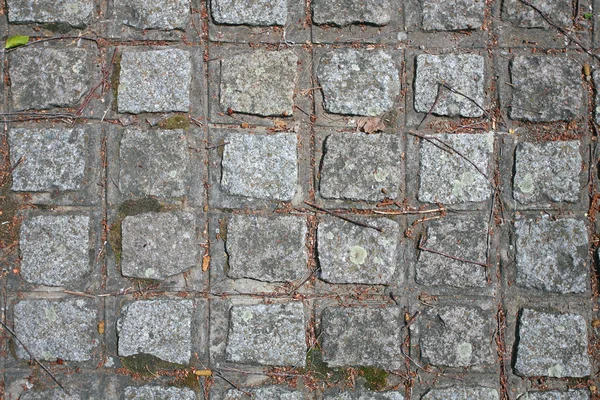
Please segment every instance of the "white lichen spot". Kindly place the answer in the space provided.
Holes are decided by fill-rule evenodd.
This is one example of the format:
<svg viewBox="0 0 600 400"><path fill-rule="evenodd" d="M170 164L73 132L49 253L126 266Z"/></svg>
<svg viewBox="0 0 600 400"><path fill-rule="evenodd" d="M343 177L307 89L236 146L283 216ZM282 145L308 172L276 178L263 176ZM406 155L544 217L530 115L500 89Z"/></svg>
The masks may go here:
<svg viewBox="0 0 600 400"><path fill-rule="evenodd" d="M472 351L473 351L471 343L465 342L463 342L458 344L457 349L457 353L460 361L464 363L468 363L470 360L472 355Z"/></svg>
<svg viewBox="0 0 600 400"><path fill-rule="evenodd" d="M388 176L388 173L384 171L375 169L374 174L375 181L380 182L381 182L385 181Z"/></svg>
<svg viewBox="0 0 600 400"><path fill-rule="evenodd" d="M563 367L559 364L556 364L549 368L548 369L548 376L550 377L554 377L558 378L563 377L563 373L564 373Z"/></svg>
<svg viewBox="0 0 600 400"><path fill-rule="evenodd" d="M533 190L534 184L532 175L528 172L522 179L518 181L517 185L519 189L522 193L529 193L533 192Z"/></svg>
<svg viewBox="0 0 600 400"><path fill-rule="evenodd" d="M367 252L363 247L359 246L352 246L350 249L350 261L354 264L361 265L364 263L367 256Z"/></svg>
<svg viewBox="0 0 600 400"><path fill-rule="evenodd" d="M242 315L242 319L246 322L247 322L253 318L253 314L251 310L245 310Z"/></svg>
<svg viewBox="0 0 600 400"><path fill-rule="evenodd" d="M153 277L155 273L155 269L153 268L147 268L144 272L146 278L151 278Z"/></svg>

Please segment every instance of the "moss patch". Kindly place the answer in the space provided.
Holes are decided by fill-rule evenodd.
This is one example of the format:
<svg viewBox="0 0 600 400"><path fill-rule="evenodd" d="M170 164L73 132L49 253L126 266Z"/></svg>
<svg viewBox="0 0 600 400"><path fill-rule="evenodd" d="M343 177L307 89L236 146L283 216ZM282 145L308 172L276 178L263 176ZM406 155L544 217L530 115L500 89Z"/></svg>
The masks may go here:
<svg viewBox="0 0 600 400"><path fill-rule="evenodd" d="M149 377L154 375L157 371L164 370L173 370L186 368L186 366L180 364L168 362L149 354L140 354L126 357L120 357L120 360L123 367L139 375Z"/></svg>
<svg viewBox="0 0 600 400"><path fill-rule="evenodd" d="M69 24L65 23L53 22L55 23L48 23L43 25L43 28L50 31L54 33L64 34L70 32L70 31L75 28Z"/></svg>
<svg viewBox="0 0 600 400"><path fill-rule="evenodd" d="M120 53L115 56L114 63L112 71L111 80L111 87L114 100L113 105L113 111L118 111L118 89L120 82L121 62L122 58L122 54Z"/></svg>
<svg viewBox="0 0 600 400"><path fill-rule="evenodd" d="M185 130L189 129L190 125L189 119L184 115L179 114L163 120L158 123L159 127L163 129L173 130L176 129L185 129Z"/></svg>
<svg viewBox="0 0 600 400"><path fill-rule="evenodd" d="M300 370L301 374L311 375L314 379L325 382L327 386L335 385L342 382L348 378L348 370L341 368L330 368L323 360L322 351L316 347L309 350L307 354L307 363L306 367Z"/></svg>
<svg viewBox="0 0 600 400"><path fill-rule="evenodd" d="M367 389L375 391L383 390L387 384L387 378L389 374L385 370L373 367L362 367L360 370L360 374L364 377L366 381L364 385Z"/></svg>

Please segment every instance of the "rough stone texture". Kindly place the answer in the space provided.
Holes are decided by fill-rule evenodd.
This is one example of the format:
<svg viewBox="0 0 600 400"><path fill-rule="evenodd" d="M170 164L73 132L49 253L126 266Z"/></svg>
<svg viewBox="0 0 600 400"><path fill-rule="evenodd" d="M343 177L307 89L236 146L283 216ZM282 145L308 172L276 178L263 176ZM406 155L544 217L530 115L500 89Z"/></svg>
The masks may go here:
<svg viewBox="0 0 600 400"><path fill-rule="evenodd" d="M291 116L294 111L294 91L296 84L298 72L298 57L292 50L270 51L257 50L250 53L237 54L223 59L221 65L220 103L223 110L231 110L235 112L265 116Z"/></svg>
<svg viewBox="0 0 600 400"><path fill-rule="evenodd" d="M301 302L292 302L284 304L265 304L238 306L233 306L230 312L229 331L227 340L226 353L227 361L250 364L305 367L306 362L305 319L303 306Z"/></svg>
<svg viewBox="0 0 600 400"><path fill-rule="evenodd" d="M470 216L464 216L458 217L447 217L437 221L433 221L427 228L425 241L423 247L441 252L457 257L482 263L486 262L488 226L487 220L482 215ZM485 287L487 283L485 267L452 259L441 255L426 251L420 251L416 267L416 281L420 284L431 286L450 286L459 288L476 287Z"/></svg>
<svg viewBox="0 0 600 400"><path fill-rule="evenodd" d="M321 170L320 193L325 198L373 201L379 201L385 198L397 198L402 178L401 174L402 160L401 156L402 150L401 138L395 135L342 132L331 134L326 140Z"/></svg>
<svg viewBox="0 0 600 400"><path fill-rule="evenodd" d="M547 29L551 27L538 12L532 8L525 5L518 0L507 0L503 2L503 19L511 22L517 26L523 28L543 28ZM565 28L573 27L573 10L571 0L547 0L534 3L537 8L551 17L553 22Z"/></svg>
<svg viewBox="0 0 600 400"><path fill-rule="evenodd" d="M218 24L261 26L271 26L275 25L284 26L287 20L288 6L288 0L272 0L268 1L262 0L210 0L212 16L213 20Z"/></svg>
<svg viewBox="0 0 600 400"><path fill-rule="evenodd" d="M452 386L452 387L429 390L422 398L422 400L468 400L474 399L481 400L499 400L498 390L492 388L480 387L456 386Z"/></svg>
<svg viewBox="0 0 600 400"><path fill-rule="evenodd" d="M331 113L370 116L376 116L393 109L397 98L400 93L400 83L399 72L391 54L382 50L335 49L325 53L321 59L317 71L318 82L322 88L325 110Z"/></svg>
<svg viewBox="0 0 600 400"><path fill-rule="evenodd" d="M86 160L86 136L83 129L63 129L43 128L39 129L21 128L14 128L9 131L8 137L10 150L11 165L16 165L12 175L12 191L27 191L38 192L60 190L77 190L82 188L83 184Z"/></svg>
<svg viewBox="0 0 600 400"><path fill-rule="evenodd" d="M130 356L138 354L149 354L168 362L183 364L187 364L191 356L191 329L193 306L192 300L144 300L132 302L123 306L120 317L117 322L118 348L119 356Z"/></svg>
<svg viewBox="0 0 600 400"><path fill-rule="evenodd" d="M70 394L65 393L65 391L59 388L55 389L40 391L28 391L22 394L19 398L19 400L81 400L81 395L77 394L70 390Z"/></svg>
<svg viewBox="0 0 600 400"><path fill-rule="evenodd" d="M565 142L527 143L519 144L516 151L515 163L514 192L514 198L521 203L525 204L549 200L555 202L575 202L579 200L581 190L580 175L583 163L579 149L580 145L578 141L567 141Z"/></svg>
<svg viewBox="0 0 600 400"><path fill-rule="evenodd" d="M29 46L9 54L9 72L11 84L12 104L13 109L17 111L29 109L47 109L55 107L72 107L77 105L92 86L94 55L89 51L82 48L70 48L66 49L48 48L41 46Z"/></svg>
<svg viewBox="0 0 600 400"><path fill-rule="evenodd" d="M570 293L583 293L588 290L589 282L589 267L587 263L588 241L587 229L583 221L572 219L561 219L553 222L547 218L539 219L533 219L515 221L516 247L516 282L518 286L563 294Z"/></svg>
<svg viewBox="0 0 600 400"><path fill-rule="evenodd" d="M585 320L581 315L571 314L562 314L543 312L524 308L519 319L518 334L519 340L516 353L515 373L521 376L543 376L560 378L567 377L582 377L587 376L592 372L588 352L588 344L587 325Z"/></svg>
<svg viewBox="0 0 600 400"><path fill-rule="evenodd" d="M196 236L196 218L193 214L185 212L171 213L158 213L150 212L124 218L122 225L122 257L121 261L122 273L126 276L147 279L162 279L185 271L197 265L198 247Z"/></svg>
<svg viewBox="0 0 600 400"><path fill-rule="evenodd" d="M154 130L150 131L132 130L126 130L121 140L119 150L120 164L119 189L122 193L136 197L155 196L161 198L172 198L181 197L186 194L191 173L190 168L190 156L185 131L181 130Z"/></svg>
<svg viewBox="0 0 600 400"><path fill-rule="evenodd" d="M579 116L582 105L582 93L581 66L577 60L561 57L533 56L517 56L512 61L510 66L512 95L512 101L510 105L510 118L536 122L544 122L570 120Z"/></svg>
<svg viewBox="0 0 600 400"><path fill-rule="evenodd" d="M354 400L352 399L361 400L404 400L404 395L400 392L373 392L365 390L360 390L356 392L349 392L329 393L324 395L323 398L325 400Z"/></svg>
<svg viewBox="0 0 600 400"><path fill-rule="evenodd" d="M196 395L191 389L187 388L169 387L149 386L133 387L125 387L123 400L196 400Z"/></svg>
<svg viewBox="0 0 600 400"><path fill-rule="evenodd" d="M397 263L397 243L400 232L399 226L396 222L389 219L378 219L374 218L360 220L371 226L381 228L383 233L371 228L356 225L338 218L326 217L319 224L317 234L318 257L321 268L321 280L332 283L388 284L392 282ZM360 217L352 217L358 220Z"/></svg>
<svg viewBox="0 0 600 400"><path fill-rule="evenodd" d="M265 399L292 400L301 400L305 398L301 391L295 390L290 390L284 387L272 386L265 386L267 387L253 388L245 388L244 391L251 393L252 397L239 390L231 389L226 393L224 400L234 400Z"/></svg>
<svg viewBox="0 0 600 400"><path fill-rule="evenodd" d="M423 5L423 29L435 31L448 31L474 29L479 29L483 25L484 17L485 2L481 0L457 0L453 1L437 0L424 0Z"/></svg>
<svg viewBox="0 0 600 400"><path fill-rule="evenodd" d="M72 26L81 27L87 25L91 20L94 10L94 0L38 0L34 1L20 0L7 0L8 14L8 21L16 23L64 23Z"/></svg>
<svg viewBox="0 0 600 400"><path fill-rule="evenodd" d="M14 306L14 332L37 360L55 361L59 358L66 361L86 361L92 359L92 352L98 343L96 329L97 311L91 301L80 298L75 300L52 301L46 300L29 300L21 301ZM21 346L17 346L17 356L22 359L30 359L29 355Z"/></svg>
<svg viewBox="0 0 600 400"><path fill-rule="evenodd" d="M389 0L314 0L312 3L312 22L318 25L333 25L342 27L353 24L366 24L378 26L386 25L391 21L392 12L397 11L393 9Z"/></svg>
<svg viewBox="0 0 600 400"><path fill-rule="evenodd" d="M531 391L519 396L518 400L590 400L590 395L589 391L585 390L576 390L560 391L554 390L552 391Z"/></svg>
<svg viewBox="0 0 600 400"><path fill-rule="evenodd" d="M119 112L123 113L162 112L177 111L188 112L190 107L190 89L192 78L192 68L190 55L187 51L176 49L168 49L166 50L132 51L124 52L121 59L117 101Z"/></svg>
<svg viewBox="0 0 600 400"><path fill-rule="evenodd" d="M402 340L401 325L402 311L398 308L364 308L328 307L322 312L321 331L323 359L330 367L355 366L373 366L388 369L386 370L399 368L404 358L401 352Z"/></svg>
<svg viewBox="0 0 600 400"><path fill-rule="evenodd" d="M230 194L261 199L270 199L284 201L290 201L296 193L298 178L297 149L297 136L292 133L282 133L271 135L243 134L229 134L225 141L222 163L221 187Z"/></svg>
<svg viewBox="0 0 600 400"><path fill-rule="evenodd" d="M481 117L484 113L480 107L484 107L484 56L473 54L453 54L439 55L423 54L417 56L416 63L415 93L414 106L416 111L424 113L431 112L438 115L472 117ZM446 87L442 86L442 82L454 90L452 91Z"/></svg>
<svg viewBox="0 0 600 400"><path fill-rule="evenodd" d="M488 174L488 170L493 149L493 133L485 134L438 134L428 136L430 140L422 140L420 154L420 185L418 195L419 200L423 202L440 202L444 204L453 204L469 202L479 202L487 200L491 194L491 185L481 172ZM446 151L444 144L459 152L462 156L452 151Z"/></svg>
<svg viewBox="0 0 600 400"><path fill-rule="evenodd" d="M306 245L307 226L305 218L294 216L271 216L267 217L255 215L234 215L228 224L226 246L229 264L227 275L234 279L247 278L271 282L289 282L302 279L308 271L307 265L308 259Z"/></svg>
<svg viewBox="0 0 600 400"><path fill-rule="evenodd" d="M595 102L595 120L597 124L600 124L600 91L596 91ZM596 87L600 87L600 70L595 70L593 73L593 78L594 86Z"/></svg>
<svg viewBox="0 0 600 400"><path fill-rule="evenodd" d="M164 30L185 29L190 17L190 0L115 0L115 7L117 14L116 18L126 25L139 29L157 29Z"/></svg>
<svg viewBox="0 0 600 400"><path fill-rule="evenodd" d="M89 238L90 220L89 216L73 215L64 216L45 215L27 218L20 227L20 252L22 259L20 267L21 277L28 282L48 286L63 286L78 281L90 273L92 269L89 252L90 248Z"/></svg>

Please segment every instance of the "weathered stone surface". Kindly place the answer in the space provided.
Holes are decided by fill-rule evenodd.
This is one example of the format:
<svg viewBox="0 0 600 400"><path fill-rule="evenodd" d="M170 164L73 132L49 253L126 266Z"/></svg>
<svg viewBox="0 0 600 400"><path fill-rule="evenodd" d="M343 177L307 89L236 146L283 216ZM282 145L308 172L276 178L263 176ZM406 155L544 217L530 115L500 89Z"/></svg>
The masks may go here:
<svg viewBox="0 0 600 400"><path fill-rule="evenodd" d="M284 26L287 20L288 6L288 0L273 0L269 1L257 0L210 0L213 21L218 24L261 26L271 26L275 25Z"/></svg>
<svg viewBox="0 0 600 400"><path fill-rule="evenodd" d="M63 286L80 280L91 272L89 234L90 217L80 215L68 215L58 216L45 215L27 218L20 227L20 251L22 259L20 269L21 277L28 282L35 284L50 286Z"/></svg>
<svg viewBox="0 0 600 400"><path fill-rule="evenodd" d="M121 265L123 275L147 279L162 279L185 271L197 265L198 247L196 236L196 218L193 214L185 212L170 213L158 213L150 212L132 216L125 217L122 224L122 252Z"/></svg>
<svg viewBox="0 0 600 400"><path fill-rule="evenodd" d="M79 298L75 300L52 301L46 300L29 300L21 301L14 306L14 331L30 352L39 360L54 361L58 358L68 361L86 361L92 359L92 351L98 343L96 329L97 311L91 301ZM29 355L21 346L17 346L17 356L22 359L30 359Z"/></svg>
<svg viewBox="0 0 600 400"><path fill-rule="evenodd" d="M220 103L223 110L265 116L291 116L294 111L294 91L296 84L298 72L298 57L292 50L274 51L257 50L250 53L243 53L224 58L221 65Z"/></svg>
<svg viewBox="0 0 600 400"><path fill-rule="evenodd" d="M157 29L164 30L185 29L190 17L190 0L115 0L116 18L125 25L140 29Z"/></svg>
<svg viewBox="0 0 600 400"><path fill-rule="evenodd" d="M480 387L456 386L451 387L429 390L422 398L422 400L463 400L467 399L490 400L499 400L498 390L492 388Z"/></svg>
<svg viewBox="0 0 600 400"><path fill-rule="evenodd" d="M586 321L581 315L573 314L563 314L544 312L528 309L523 309L519 321L518 333L519 341L517 347L516 361L514 367L516 373L521 376L544 376L560 378L567 377L582 377L590 375L591 367L588 352L588 338Z"/></svg>
<svg viewBox="0 0 600 400"><path fill-rule="evenodd" d="M283 387L273 386L265 386L267 387L253 388L245 388L244 391L251 393L252 397L239 390L231 389L226 393L224 400L239 400L260 399L296 400L301 400L305 398L301 391L288 389Z"/></svg>
<svg viewBox="0 0 600 400"><path fill-rule="evenodd" d="M235 133L229 135L225 140L226 144L223 151L221 186L229 194L262 199L270 199L284 201L289 201L294 197L297 187L298 175L297 152L297 136L292 133L282 133L270 135L246 134Z"/></svg>
<svg viewBox="0 0 600 400"><path fill-rule="evenodd" d="M123 306L120 317L117 322L118 348L118 356L130 356L138 354L149 354L168 362L183 364L187 364L191 356L191 329L193 306L192 300L144 300L132 302Z"/></svg>
<svg viewBox="0 0 600 400"><path fill-rule="evenodd" d="M265 304L238 306L232 306L230 313L229 330L226 349L226 357L227 361L251 364L282 366L304 366L306 362L305 319L303 305L299 302L292 302L284 304Z"/></svg>
<svg viewBox="0 0 600 400"><path fill-rule="evenodd" d="M402 150L401 138L395 135L342 132L331 134L326 140L321 170L320 193L325 198L374 201L397 197L401 182Z"/></svg>
<svg viewBox="0 0 600 400"><path fill-rule="evenodd" d="M511 22L517 26L523 28L543 28L547 29L551 27L538 11L522 3L518 0L506 0L503 4L503 19ZM551 17L553 22L565 28L570 28L573 24L573 12L572 3L568 0L547 0L545 1L534 3L537 8Z"/></svg>
<svg viewBox="0 0 600 400"><path fill-rule="evenodd" d="M416 63L415 95L414 106L416 111L424 113L431 112L440 115L450 116L479 117L483 116L484 98L484 57L474 54L453 54L439 55L423 54L417 56ZM441 86L444 84L449 87Z"/></svg>
<svg viewBox="0 0 600 400"><path fill-rule="evenodd" d="M86 136L83 129L64 129L44 128L40 129L20 128L14 128L9 131L8 138L10 150L11 165L16 165L12 175L12 191L26 191L39 192L59 190L77 190L82 189L86 163Z"/></svg>
<svg viewBox="0 0 600 400"><path fill-rule="evenodd" d="M488 224L485 218L480 215L472 216L464 216L458 217L449 217L430 223L426 232L426 240L423 244L423 247L464 259L484 263L486 259ZM450 286L459 288L476 287L485 287L487 283L485 267L471 263L455 260L441 255L426 251L420 251L416 267L416 281L420 284L431 286Z"/></svg>
<svg viewBox="0 0 600 400"><path fill-rule="evenodd" d="M596 91L595 102L595 120L597 124L600 124L600 91ZM594 86L596 87L600 87L600 70L595 70L593 73L593 78Z"/></svg>
<svg viewBox="0 0 600 400"><path fill-rule="evenodd" d="M323 94L325 110L331 113L370 116L376 116L393 109L397 98L400 93L400 83L399 72L391 54L382 50L335 49L324 54L319 63L317 70L317 75Z"/></svg>
<svg viewBox="0 0 600 400"><path fill-rule="evenodd" d="M314 24L321 25L328 24L342 27L353 24L366 24L380 26L386 25L391 21L392 12L398 12L392 8L389 0L337 0L333 1L323 0L314 0L312 3L312 20Z"/></svg>
<svg viewBox="0 0 600 400"><path fill-rule="evenodd" d="M80 400L82 399L80 395L70 390L70 394L65 393L64 389L56 388L58 389L53 389L41 391L28 391L22 394L19 398L19 400Z"/></svg>
<svg viewBox="0 0 600 400"><path fill-rule="evenodd" d="M493 133L485 134L438 134L428 136L429 140L422 140L420 154L420 184L418 197L421 202L440 202L446 204L453 204L469 202L479 202L487 200L491 194L491 188L490 184L482 172L487 174L493 149ZM444 144L461 153L459 154L448 148Z"/></svg>
<svg viewBox="0 0 600 400"><path fill-rule="evenodd" d="M510 66L511 80L511 86L513 90L512 101L510 105L510 118L536 122L544 122L570 120L579 116L582 104L581 66L577 60L561 57L533 56L517 56L512 61Z"/></svg>
<svg viewBox="0 0 600 400"><path fill-rule="evenodd" d="M361 220L369 225L384 230L380 232L375 229L356 225L338 218L326 217L319 223L317 235L318 256L321 268L321 279L331 283L388 284L392 281L397 263L397 244L400 231L399 226L395 221L388 219L378 219L374 218ZM358 216L353 218L358 220Z"/></svg>
<svg viewBox="0 0 600 400"><path fill-rule="evenodd" d="M397 369L403 361L403 356L401 352L402 336L400 328L402 323L402 311L398 308L367 308L327 307L322 314L321 336L322 340L323 359L330 367L353 366L373 366L388 369Z"/></svg>
<svg viewBox="0 0 600 400"><path fill-rule="evenodd" d="M124 400L196 400L196 395L191 389L187 388L170 387L148 386L134 387L130 386L125 388L124 393Z"/></svg>
<svg viewBox="0 0 600 400"><path fill-rule="evenodd" d="M519 396L518 400L590 400L590 395L589 391L585 390L573 390L563 391L553 390L551 391L531 391Z"/></svg>
<svg viewBox="0 0 600 400"><path fill-rule="evenodd" d="M294 216L271 216L267 217L255 215L234 215L228 224L226 246L229 264L227 275L234 279L247 278L271 282L289 282L301 279L308 272L307 263L308 259L306 245L307 226L305 218Z"/></svg>
<svg viewBox="0 0 600 400"><path fill-rule="evenodd" d="M537 219L520 220L515 222L516 246L516 282L519 286L563 294L570 293L582 293L588 290L589 282L589 269L587 261L588 243L588 236L586 227L583 221L572 219L561 219L553 222L547 218Z"/></svg>
<svg viewBox="0 0 600 400"><path fill-rule="evenodd" d="M92 17L94 10L94 4L93 0L60 0L56 1L50 0L36 0L35 2L24 0L7 0L8 12L8 18L9 22L18 23L62 23L77 27L82 27L88 24Z"/></svg>
<svg viewBox="0 0 600 400"><path fill-rule="evenodd" d="M11 84L12 104L13 109L17 111L29 109L46 109L56 107L72 107L77 105L92 86L94 55L89 51L82 48L70 48L66 49L48 48L41 46L31 46L9 53L9 72Z"/></svg>
<svg viewBox="0 0 600 400"><path fill-rule="evenodd" d="M400 392L373 392L365 390L361 390L354 392L343 392L335 393L337 390L333 393L324 393L323 400L354 400L352 399L361 400L404 400L404 395Z"/></svg>
<svg viewBox="0 0 600 400"><path fill-rule="evenodd" d="M485 2L480 0L458 0L454 1L434 0L424 0L423 5L423 30L448 31L474 29L479 29L483 25L484 17Z"/></svg>
<svg viewBox="0 0 600 400"><path fill-rule="evenodd" d="M162 112L177 111L188 112L190 107L190 90L192 78L192 68L190 54L186 51L172 48L164 50L132 51L123 52L121 59L117 101L119 112L123 113Z"/></svg>

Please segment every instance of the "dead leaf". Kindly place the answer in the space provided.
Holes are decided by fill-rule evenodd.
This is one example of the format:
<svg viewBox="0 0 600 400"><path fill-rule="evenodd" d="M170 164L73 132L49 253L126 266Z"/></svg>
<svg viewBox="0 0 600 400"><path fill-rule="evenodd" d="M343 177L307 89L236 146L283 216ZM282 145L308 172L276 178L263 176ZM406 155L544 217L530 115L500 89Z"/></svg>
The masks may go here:
<svg viewBox="0 0 600 400"><path fill-rule="evenodd" d="M248 129L250 127L249 123L245 122L242 122L241 124L241 128L246 129Z"/></svg>
<svg viewBox="0 0 600 400"><path fill-rule="evenodd" d="M207 254L203 256L202 267L202 271L207 271L210 265L210 255Z"/></svg>
<svg viewBox="0 0 600 400"><path fill-rule="evenodd" d="M105 323L106 322L102 321L98 323L97 329L99 334L104 334L105 330Z"/></svg>
<svg viewBox="0 0 600 400"><path fill-rule="evenodd" d="M208 369L204 369L202 370L194 370L194 374L197 376L212 376L212 370Z"/></svg>
<svg viewBox="0 0 600 400"><path fill-rule="evenodd" d="M357 128L361 131L370 134L374 133L378 131L382 131L385 129L385 125L381 119L377 117L369 117L371 118L361 119L357 122Z"/></svg>
<svg viewBox="0 0 600 400"><path fill-rule="evenodd" d="M287 130L288 127L286 122L282 120L278 119L275 119L274 122L274 130L277 131L283 131Z"/></svg>

